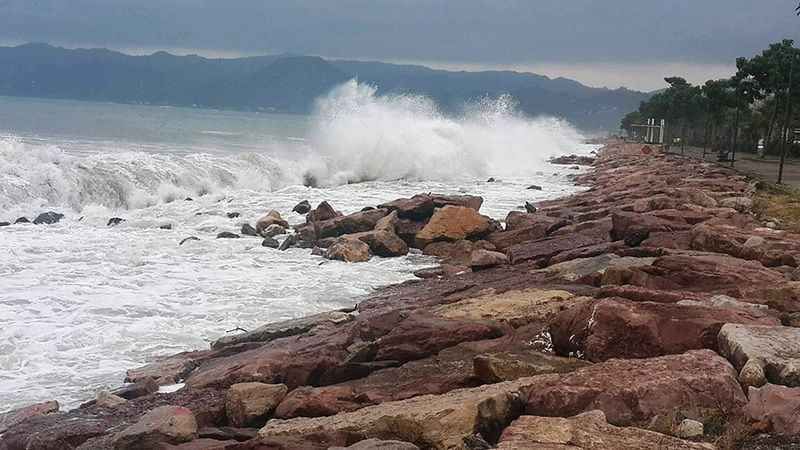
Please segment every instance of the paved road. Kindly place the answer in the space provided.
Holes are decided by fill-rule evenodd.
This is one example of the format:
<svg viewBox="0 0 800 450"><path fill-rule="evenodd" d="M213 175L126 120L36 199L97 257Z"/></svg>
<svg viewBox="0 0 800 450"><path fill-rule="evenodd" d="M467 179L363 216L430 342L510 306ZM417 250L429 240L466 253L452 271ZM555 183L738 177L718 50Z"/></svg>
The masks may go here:
<svg viewBox="0 0 800 450"><path fill-rule="evenodd" d="M752 153L737 153L734 167L740 171L767 181L776 182L778 173L779 161L777 157L769 156L763 159ZM796 159L787 159L784 166L784 171L783 182L796 187L800 187L800 160ZM691 147L686 147L685 154L701 158L704 156L701 148ZM708 154L703 159L712 162L716 162L716 154ZM671 152L679 154L681 153L680 147L672 147ZM729 161L720 164L730 165Z"/></svg>

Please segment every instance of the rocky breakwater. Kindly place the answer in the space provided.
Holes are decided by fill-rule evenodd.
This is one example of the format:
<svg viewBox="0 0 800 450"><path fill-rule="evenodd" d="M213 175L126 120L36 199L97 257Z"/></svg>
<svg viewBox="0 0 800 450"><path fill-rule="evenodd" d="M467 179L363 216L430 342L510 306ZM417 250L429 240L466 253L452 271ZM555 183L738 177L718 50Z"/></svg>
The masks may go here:
<svg viewBox="0 0 800 450"><path fill-rule="evenodd" d="M800 404L800 342L796 326L800 312L800 283L796 279L800 235L765 227L749 210L756 185L730 169L636 145L612 143L600 151L591 169L573 178L588 189L576 195L528 206L528 212L512 211L502 224L480 214L481 198L422 194L343 216L328 204L302 206L308 217L283 244L311 248L329 258L353 262L405 254L411 247L440 258L441 267L420 273L421 279L381 289L350 310L334 311L221 338L207 350L179 354L128 373L128 386L64 413L53 402L21 409L0 417L0 449L342 449L475 449L772 448L798 444L797 408ZM184 384L173 393L157 393L158 385ZM278 219L274 214L255 229L262 233ZM569 158L563 162L586 164L589 160Z"/></svg>

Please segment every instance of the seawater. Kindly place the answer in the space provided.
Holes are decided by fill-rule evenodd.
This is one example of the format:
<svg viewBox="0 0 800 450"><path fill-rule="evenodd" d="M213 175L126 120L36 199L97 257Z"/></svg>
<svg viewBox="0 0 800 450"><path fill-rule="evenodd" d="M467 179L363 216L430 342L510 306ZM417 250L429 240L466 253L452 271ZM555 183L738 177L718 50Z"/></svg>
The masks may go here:
<svg viewBox="0 0 800 450"><path fill-rule="evenodd" d="M413 96L376 96L374 88L350 81L319 100L314 114L302 116L0 97L0 222L53 210L67 215L55 226L15 225L0 228L0 411L33 402L56 399L67 409L93 397L96 391L121 385L125 370L180 351L208 348L209 342L236 328L251 329L261 324L352 305L379 287L413 278L412 272L436 262L419 254L354 264L323 260L300 248L283 252L262 247L260 238L214 239L220 231L238 232L243 222L254 223L266 210L277 209L294 225L305 219L290 210L301 199L315 204L325 200L344 213L421 192L466 193L485 197L482 212L499 219L522 204L576 192L565 176L576 172L545 162L550 156L592 151L570 125L552 118L526 118L516 113L510 98L488 99L465 107L462 115L443 115L428 98ZM111 216L126 219L119 226L106 226ZM318 187L305 187L302 181L314 178ZM189 235L201 239L177 245ZM525 189L532 184L543 186L541 191Z"/></svg>

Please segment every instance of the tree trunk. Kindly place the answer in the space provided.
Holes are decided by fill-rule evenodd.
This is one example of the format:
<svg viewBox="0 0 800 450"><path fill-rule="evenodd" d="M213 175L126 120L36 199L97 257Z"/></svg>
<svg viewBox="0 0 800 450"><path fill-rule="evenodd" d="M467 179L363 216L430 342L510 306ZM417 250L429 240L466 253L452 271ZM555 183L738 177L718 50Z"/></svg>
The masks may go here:
<svg viewBox="0 0 800 450"><path fill-rule="evenodd" d="M771 117L769 123L767 133L765 139L765 145L769 145L774 129L775 121L776 123L779 107L779 98L776 93L775 99L775 103Z"/></svg>

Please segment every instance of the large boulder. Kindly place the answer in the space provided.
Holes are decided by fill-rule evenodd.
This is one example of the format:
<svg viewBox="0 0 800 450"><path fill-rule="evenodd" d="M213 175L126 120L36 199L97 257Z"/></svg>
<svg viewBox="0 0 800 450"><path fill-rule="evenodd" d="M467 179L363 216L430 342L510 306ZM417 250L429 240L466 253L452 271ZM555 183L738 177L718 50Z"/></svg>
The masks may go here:
<svg viewBox="0 0 800 450"><path fill-rule="evenodd" d="M398 441L390 441L374 439L367 439L347 447L331 447L327 450L419 450L419 447L411 443Z"/></svg>
<svg viewBox="0 0 800 450"><path fill-rule="evenodd" d="M495 232L486 237L487 240L496 246L499 250L504 250L514 245L543 238L552 232L569 222L562 220L534 214L526 214L518 213L524 216L531 216L537 219L526 219L525 223L518 223L516 220L507 224L507 230Z"/></svg>
<svg viewBox="0 0 800 450"><path fill-rule="evenodd" d="M281 216L279 212L274 210L269 210L265 215L258 219L255 229L258 234L262 234L264 230L270 226L276 224L281 226L285 228L289 228L289 224Z"/></svg>
<svg viewBox="0 0 800 450"><path fill-rule="evenodd" d="M428 219L433 213L436 206L431 196L426 194L419 194L409 198L403 198L379 205L379 208L384 208L390 211L396 211L400 218L421 221Z"/></svg>
<svg viewBox="0 0 800 450"><path fill-rule="evenodd" d="M563 375L556 381L533 386L527 390L526 414L566 417L597 409L605 413L610 423L620 426L645 424L655 418L680 415L702 421L739 411L747 401L736 378L735 371L726 360L710 350L694 350L683 354L644 359L620 360L615 359L583 368Z"/></svg>
<svg viewBox="0 0 800 450"><path fill-rule="evenodd" d="M720 308L648 302L634 302L622 299L608 298L577 306L560 314L552 323L550 330L556 352L562 355L581 355L591 361L602 361L612 358L643 358L682 353L688 350L706 348L715 350L717 346L717 334L725 323L736 323L774 325L780 324L778 319L761 310Z"/></svg>
<svg viewBox="0 0 800 450"><path fill-rule="evenodd" d="M0 435L2 435L6 430L19 423L32 417L48 414L55 413L59 411L59 405L57 401L48 401L19 408L9 411L0 414Z"/></svg>
<svg viewBox="0 0 800 450"><path fill-rule="evenodd" d="M455 206L461 206L470 208L479 211L483 203L483 198L479 196L465 195L452 195L430 194L436 208L441 208L448 205Z"/></svg>
<svg viewBox="0 0 800 450"><path fill-rule="evenodd" d="M481 237L492 231L494 225L490 218L481 215L471 208L456 206L445 206L434 213L430 220L421 231L417 233L416 240L422 246L438 241L455 241L464 239Z"/></svg>
<svg viewBox="0 0 800 450"><path fill-rule="evenodd" d="M41 224L54 224L58 222L64 218L64 214L58 213L51 211L39 214L34 220L33 223L38 225Z"/></svg>
<svg viewBox="0 0 800 450"><path fill-rule="evenodd" d="M470 264L472 253L479 249L494 250L495 248L492 244L486 241L479 241L459 240L454 242L441 241L432 243L426 246L423 250L423 254L438 257L446 264L465 266Z"/></svg>
<svg viewBox="0 0 800 450"><path fill-rule="evenodd" d="M242 427L263 425L277 406L287 394L288 390L284 384L268 384L255 382L234 384L228 390L226 396L226 411L228 419L233 426Z"/></svg>
<svg viewBox="0 0 800 450"><path fill-rule="evenodd" d="M358 262L364 262L370 260L370 249L369 245L360 240L349 237L342 237L325 250L324 257L328 259L337 260L351 263Z"/></svg>
<svg viewBox="0 0 800 450"><path fill-rule="evenodd" d="M475 271L482 270L502 265L508 264L508 257L503 253L487 250L480 249L472 252L470 259L470 268Z"/></svg>
<svg viewBox="0 0 800 450"><path fill-rule="evenodd" d="M398 236L392 231L384 229L382 230L370 231L347 235L346 237L352 239L357 239L367 244L372 254L383 257L394 257L406 255L409 250L408 245Z"/></svg>
<svg viewBox="0 0 800 450"><path fill-rule="evenodd" d="M623 240L627 244L631 246L636 246L649 237L650 234L656 232L666 232L686 230L691 226L681 219L673 220L663 219L653 215L627 212L616 212L611 215L612 221L611 240Z"/></svg>
<svg viewBox="0 0 800 450"><path fill-rule="evenodd" d="M389 213L387 209L375 209L373 210L363 211L344 216L339 216L328 220L320 221L316 221L315 225L316 231L316 237L319 239L369 231L373 230L379 221Z"/></svg>
<svg viewBox="0 0 800 450"><path fill-rule="evenodd" d="M710 444L694 443L640 428L628 427L617 427L608 423L605 415L602 411L594 410L570 418L525 416L520 417L504 430L496 449L501 450L522 450L567 449L608 450L612 449L645 450L664 448L679 450L712 450L716 447Z"/></svg>
<svg viewBox="0 0 800 450"><path fill-rule="evenodd" d="M727 324L721 328L718 337L718 343L721 354L729 359L739 372L742 383L747 386L761 386L766 382L794 387L800 386L800 329L792 327L736 324Z"/></svg>
<svg viewBox="0 0 800 450"><path fill-rule="evenodd" d="M297 204L293 207L292 212L295 212L299 214L306 214L310 212L312 208L308 200L303 200Z"/></svg>
<svg viewBox="0 0 800 450"><path fill-rule="evenodd" d="M551 258L563 252L572 251L578 248L594 246L608 241L608 237L599 235L592 234L574 233L576 234L559 235L515 245L506 250L511 264L519 264L524 262L531 261L538 263L541 267L546 266Z"/></svg>
<svg viewBox="0 0 800 450"><path fill-rule="evenodd" d="M332 416L312 418L298 418L287 420L271 420L258 434L263 438L286 438L321 433L338 433L365 438L396 439L413 443L421 447L440 450L464 448L464 439L477 434L489 441L497 440L500 431L518 415L522 405L520 394L523 388L531 385L537 381L536 377L521 380L452 391L441 395L427 395L366 407L356 411L337 414Z"/></svg>
<svg viewBox="0 0 800 450"><path fill-rule="evenodd" d="M772 384L768 384L760 388L749 386L748 403L744 410L746 417L757 424L759 429L781 435L796 436L800 435L800 422L797 417L800 410L800 388L791 388Z"/></svg>
<svg viewBox="0 0 800 450"><path fill-rule="evenodd" d="M178 444L189 441L197 437L197 423L191 410L183 407L173 406L160 406L144 414L139 421L116 434L113 440L114 450L134 450L159 447L163 444Z"/></svg>
<svg viewBox="0 0 800 450"><path fill-rule="evenodd" d="M224 336L212 342L211 349L219 349L252 342L259 342L266 343L281 338L302 334L307 332L318 326L323 326L327 324L335 324L347 322L353 320L353 315L349 314L350 310L333 311L326 312L294 319L266 324L251 331L229 336Z"/></svg>
<svg viewBox="0 0 800 450"><path fill-rule="evenodd" d="M316 208L312 210L306 215L306 219L307 223L319 222L329 220L342 215L342 214L334 209L327 201L323 201Z"/></svg>

